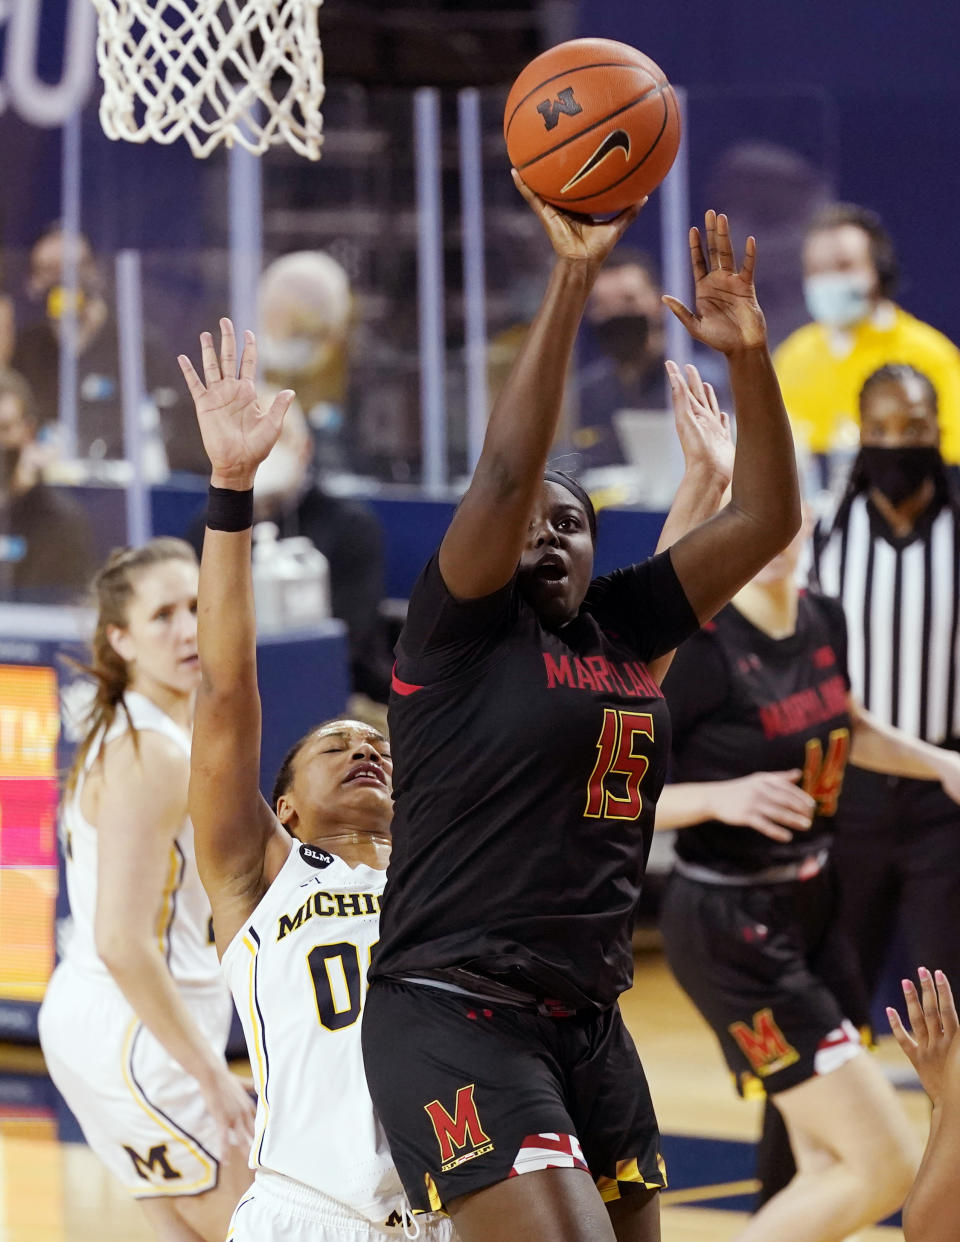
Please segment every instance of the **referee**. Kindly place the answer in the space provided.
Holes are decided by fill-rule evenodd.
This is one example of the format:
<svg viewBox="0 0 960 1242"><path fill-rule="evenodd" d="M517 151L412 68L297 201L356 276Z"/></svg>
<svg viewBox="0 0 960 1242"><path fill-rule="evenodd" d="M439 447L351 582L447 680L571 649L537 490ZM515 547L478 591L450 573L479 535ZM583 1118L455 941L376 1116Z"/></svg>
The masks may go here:
<svg viewBox="0 0 960 1242"><path fill-rule="evenodd" d="M853 693L882 721L932 743L960 750L960 695L957 691L957 646L960 633L960 495L953 490L940 451L936 392L928 377L906 365L888 365L871 374L860 393L861 446L845 494L832 521L820 523L814 538L813 582L825 593L841 599L848 627L848 660ZM869 993L875 993L894 929L902 925L911 961L960 979L960 935L955 915L960 906L960 811L935 782L893 777L849 767L839 808L834 856L841 881L842 915L856 944Z"/></svg>

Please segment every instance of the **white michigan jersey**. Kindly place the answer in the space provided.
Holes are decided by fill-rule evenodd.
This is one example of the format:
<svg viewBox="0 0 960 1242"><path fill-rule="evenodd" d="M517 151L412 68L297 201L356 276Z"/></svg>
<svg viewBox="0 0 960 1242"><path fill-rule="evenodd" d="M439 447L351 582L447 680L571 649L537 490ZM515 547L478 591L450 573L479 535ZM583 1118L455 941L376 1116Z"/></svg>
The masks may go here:
<svg viewBox="0 0 960 1242"><path fill-rule="evenodd" d="M85 779L103 747L134 726L139 732L156 731L170 738L189 757L190 737L146 697L130 692L125 697L129 718L121 706L110 729L92 747L74 793L63 809L62 822L72 926L65 952L49 983L39 1015L40 1040L49 1073L80 1124L91 1148L136 1198L200 1194L218 1185L220 1138L196 1081L171 1057L138 1018L96 952L94 928L97 899L97 830L81 815L80 800ZM220 972L210 931L210 909L198 875L194 856L192 824L186 818L170 848L154 935L191 1016L215 1051L223 1056L230 1026L230 997Z"/></svg>
<svg viewBox="0 0 960 1242"><path fill-rule="evenodd" d="M128 731L130 722L138 732L155 731L174 741L189 762L191 741L189 734L146 697L136 692L127 692L114 720L106 734L92 745L72 796L64 806L61 827L66 858L66 880L72 920L71 932L63 958L83 974L111 978L96 951L94 931L96 906L97 830L82 815L80 803L85 780L104 747ZM194 854L193 826L187 817L168 851L162 900L156 924L156 938L172 975L178 983L214 986L221 978L211 931L209 902L200 880Z"/></svg>
<svg viewBox="0 0 960 1242"><path fill-rule="evenodd" d="M222 965L239 1011L259 1092L256 1128L250 1167L281 1174L344 1204L379 1226L395 1218L405 1198L367 1088L361 1049L361 1019L371 952L378 939L380 901L387 873L362 865L355 868L317 847L295 843L281 871L223 955Z"/></svg>

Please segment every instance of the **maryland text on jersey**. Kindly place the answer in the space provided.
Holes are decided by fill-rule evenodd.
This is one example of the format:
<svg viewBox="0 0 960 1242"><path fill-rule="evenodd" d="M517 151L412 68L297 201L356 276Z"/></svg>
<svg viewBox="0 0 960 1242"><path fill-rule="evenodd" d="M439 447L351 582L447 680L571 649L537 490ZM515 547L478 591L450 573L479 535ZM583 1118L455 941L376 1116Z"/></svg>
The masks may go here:
<svg viewBox="0 0 960 1242"><path fill-rule="evenodd" d="M556 660L551 652L543 651L548 690L563 686L567 688L645 697L661 697L659 686L654 681L644 663L640 661L613 662L602 655L572 657L565 654Z"/></svg>
<svg viewBox="0 0 960 1242"><path fill-rule="evenodd" d="M769 738L792 735L828 721L846 710L847 700L847 686L839 674L816 686L805 688L777 702L761 706L759 712L765 736Z"/></svg>
<svg viewBox="0 0 960 1242"><path fill-rule="evenodd" d="M317 889L291 914L284 914L279 917L276 937L278 941L297 930L314 917L325 918L369 917L380 914L380 894L372 892L332 892Z"/></svg>

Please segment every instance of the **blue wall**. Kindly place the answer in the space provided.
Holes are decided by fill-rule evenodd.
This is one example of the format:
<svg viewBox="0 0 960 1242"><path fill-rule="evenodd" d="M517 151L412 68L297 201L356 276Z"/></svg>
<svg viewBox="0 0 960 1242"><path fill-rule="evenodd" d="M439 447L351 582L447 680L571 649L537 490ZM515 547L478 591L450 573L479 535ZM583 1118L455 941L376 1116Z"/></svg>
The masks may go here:
<svg viewBox="0 0 960 1242"><path fill-rule="evenodd" d="M955 221L960 192L960 78L956 69L960 36L960 5L941 0L910 4L879 0L728 0L724 5L692 0L655 4L634 0L580 0L579 33L619 39L639 47L659 62L673 81L692 90L692 110L703 91L713 87L777 94L792 86L821 96L825 117L824 164L839 197L865 203L879 211L895 239L904 268L900 300L909 309L960 341L960 302L955 274L960 246ZM710 108L692 111L700 132L693 156L709 140ZM766 124L764 102L743 102L744 123ZM697 200L697 180L694 176L694 211L713 205Z"/></svg>

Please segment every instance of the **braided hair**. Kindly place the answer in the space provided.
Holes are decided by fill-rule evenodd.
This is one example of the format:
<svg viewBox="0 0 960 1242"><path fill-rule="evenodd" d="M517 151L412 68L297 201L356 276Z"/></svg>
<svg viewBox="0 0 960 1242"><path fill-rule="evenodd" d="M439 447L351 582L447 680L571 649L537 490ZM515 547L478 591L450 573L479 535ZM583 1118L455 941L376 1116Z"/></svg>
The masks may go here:
<svg viewBox="0 0 960 1242"><path fill-rule="evenodd" d="M907 363L891 363L883 366L871 373L863 383L858 396L858 409L861 416L867 399L874 390L886 384L903 384L912 380L919 382L927 393L934 413L938 413L938 395L935 387L927 374ZM869 489L869 483L859 455L854 461L833 524L838 525L845 519L854 499ZM948 486L946 474L935 480L939 493L945 492Z"/></svg>
<svg viewBox="0 0 960 1242"><path fill-rule="evenodd" d="M868 376L861 388L858 399L858 407L862 416L865 400L874 389L884 384L891 383L903 384L912 380L918 381L925 389L934 412L938 412L938 398L937 391L933 383L927 375L910 364L902 363L890 363L881 367Z"/></svg>

